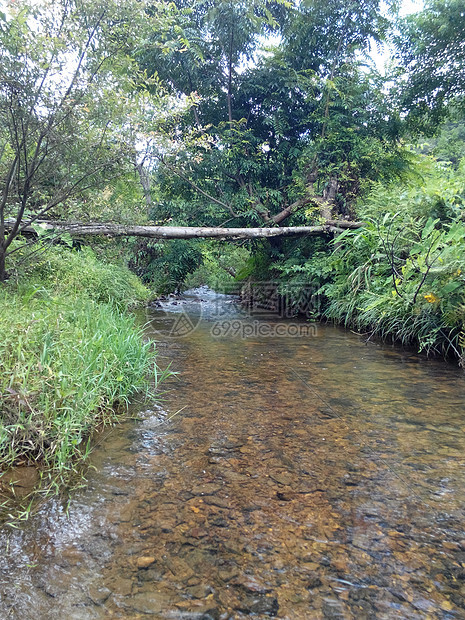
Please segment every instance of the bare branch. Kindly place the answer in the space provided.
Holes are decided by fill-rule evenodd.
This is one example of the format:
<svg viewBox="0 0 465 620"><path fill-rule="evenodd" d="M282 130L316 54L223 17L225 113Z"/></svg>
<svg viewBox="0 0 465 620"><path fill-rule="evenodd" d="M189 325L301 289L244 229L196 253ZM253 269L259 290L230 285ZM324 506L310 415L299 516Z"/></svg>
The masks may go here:
<svg viewBox="0 0 465 620"><path fill-rule="evenodd" d="M243 239L266 238L312 235L324 235L342 232L342 228L325 224L316 226L259 228L231 228L209 227L180 227L158 226L126 226L109 223L89 223L85 224L79 223L38 221L47 230L54 230L58 232L68 232L72 235L87 236L104 236L119 237L136 236L152 238L171 239L207 238L230 239ZM22 233L37 234L32 226L22 228ZM10 222L6 222L7 227Z"/></svg>

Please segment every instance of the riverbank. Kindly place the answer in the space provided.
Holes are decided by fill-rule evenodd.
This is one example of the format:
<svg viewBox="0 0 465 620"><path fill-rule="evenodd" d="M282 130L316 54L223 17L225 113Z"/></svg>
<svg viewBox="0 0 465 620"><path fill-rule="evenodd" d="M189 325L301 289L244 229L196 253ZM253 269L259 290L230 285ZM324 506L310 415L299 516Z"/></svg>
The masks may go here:
<svg viewBox="0 0 465 620"><path fill-rule="evenodd" d="M145 341L142 328L136 325L135 318L127 310L147 301L149 293L136 277L123 267L100 263L91 251L74 252L61 248L50 250L19 280L8 282L0 291L0 472L19 464L40 464L42 472L56 479L65 480L79 462L86 458L89 450L89 437L97 427L113 421L125 410L132 395L152 389L157 380L156 354L153 341Z"/></svg>

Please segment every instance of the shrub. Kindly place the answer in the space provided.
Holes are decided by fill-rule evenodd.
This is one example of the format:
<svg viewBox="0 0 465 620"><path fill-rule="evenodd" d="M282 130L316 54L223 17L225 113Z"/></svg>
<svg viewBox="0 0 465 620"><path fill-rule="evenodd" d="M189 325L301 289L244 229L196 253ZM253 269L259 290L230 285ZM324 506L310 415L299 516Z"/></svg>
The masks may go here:
<svg viewBox="0 0 465 620"><path fill-rule="evenodd" d="M32 282L58 294L88 298L98 302L115 304L120 309L133 307L147 300L151 293L128 268L119 265L107 264L98 259L90 248L84 248L79 251L73 251L65 247L54 247L35 257L34 263L29 265L26 271L26 277L22 277L19 281Z"/></svg>
<svg viewBox="0 0 465 620"><path fill-rule="evenodd" d="M310 289L321 299L317 316L408 345L416 344L420 350L456 356L461 364L465 364L465 227L464 219L465 186L460 173L431 177L422 185L415 187L390 187L376 186L359 214L368 222L362 229L344 232L334 240L332 247L303 255L296 252L276 265L283 291L287 291L288 302L292 305L304 289Z"/></svg>

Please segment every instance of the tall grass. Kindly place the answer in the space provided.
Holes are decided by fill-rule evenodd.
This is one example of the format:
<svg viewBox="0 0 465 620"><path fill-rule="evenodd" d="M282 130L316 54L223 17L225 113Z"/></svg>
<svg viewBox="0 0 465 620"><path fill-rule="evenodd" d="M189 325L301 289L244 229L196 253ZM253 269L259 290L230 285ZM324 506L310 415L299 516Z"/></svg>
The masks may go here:
<svg viewBox="0 0 465 620"><path fill-rule="evenodd" d="M133 306L147 296L147 289L124 268L99 264L92 254L54 249L19 281L0 287L0 471L14 464L40 462L44 470L62 479L87 455L89 437L97 426L115 420L116 416L125 410L132 395L154 389L158 380L154 342L145 340L142 328L136 325L134 316L122 310L127 306Z"/></svg>
<svg viewBox="0 0 465 620"><path fill-rule="evenodd" d="M33 256L33 260L26 264L26 282L41 286L57 294L61 293L67 296L92 299L93 301L115 305L120 309L126 309L144 302L149 298L150 292L130 270L122 266L105 263L98 259L90 248L84 248L80 251L72 251L65 247L58 246ZM23 269L21 281L25 281Z"/></svg>
<svg viewBox="0 0 465 620"><path fill-rule="evenodd" d="M274 265L280 280L292 292L288 300L291 305L304 289L311 290L321 303L315 315L364 332L407 345L415 345L422 351L456 357L461 365L465 366L465 185L462 177L465 161L460 171L448 175L441 169L430 169L423 185L402 187L377 185L359 209L359 217L368 222L362 230L344 232L325 250L318 248L306 255L294 251L287 259Z"/></svg>

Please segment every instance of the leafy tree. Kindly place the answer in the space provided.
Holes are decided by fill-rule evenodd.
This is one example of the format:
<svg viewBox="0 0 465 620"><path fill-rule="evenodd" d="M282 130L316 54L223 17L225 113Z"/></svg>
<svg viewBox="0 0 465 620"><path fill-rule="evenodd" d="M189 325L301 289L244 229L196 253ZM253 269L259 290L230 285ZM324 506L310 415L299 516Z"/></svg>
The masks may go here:
<svg viewBox="0 0 465 620"><path fill-rule="evenodd" d="M197 1L187 13L184 2L178 2L178 30L166 35L174 42L176 31L182 33L166 56L149 48L141 54L142 65L150 72L156 72L176 94L187 96L194 90L200 99L194 113L182 118L170 131L176 138L171 146L167 143L158 171L166 207L165 216L174 216L181 223L224 221L279 224L292 216L307 219L313 212L329 219L334 215L349 214L354 198L360 193L364 178L382 178L388 169L395 172L402 168L404 160L396 144L400 126L382 93L379 78L369 75L360 63L361 55L367 52L373 38L382 39L389 23L381 16L377 0L345 4L339 0L292 3L276 2L239 3L223 0ZM280 44L260 53L263 36L270 32L280 37ZM178 135L184 136L184 148L178 149Z"/></svg>
<svg viewBox="0 0 465 620"><path fill-rule="evenodd" d="M427 0L424 10L407 17L400 23L400 35L396 40L399 50L399 57L401 64L400 73L403 96L401 103L414 129L432 133L446 114L450 103L465 108L465 74L463 68L465 64L465 8L462 0Z"/></svg>
<svg viewBox="0 0 465 620"><path fill-rule="evenodd" d="M2 191L0 197L0 282L6 278L5 259L12 250L12 243L26 225L45 215L57 215L74 201L83 200L89 190L104 186L109 177L118 176L134 155L134 129L130 121L137 108L128 94L141 79L131 58L140 36L164 17L164 5L156 4L160 11L149 20L145 11L145 3L131 0L121 3L111 0L61 0L52 3L27 1L10 3L8 13L0 15L0 175Z"/></svg>
<svg viewBox="0 0 465 620"><path fill-rule="evenodd" d="M459 112L455 113L451 110L449 114L450 119L440 126L437 131L435 136L423 141L419 148L422 153L431 154L440 161L450 163L455 170L459 167L461 160L465 159L465 119Z"/></svg>
<svg viewBox="0 0 465 620"><path fill-rule="evenodd" d="M193 1L176 0L177 17L171 28L165 28L163 35L165 44L164 48L151 42L140 55L141 64L150 72L157 73L174 94L189 95L194 92L199 93L202 98L198 106L193 109L194 120L198 126L212 122L218 124L226 114L230 123L234 120L234 97L244 64L252 61L257 48L257 38L275 30L278 25L275 15L281 8L290 5L284 0L197 0Z"/></svg>

